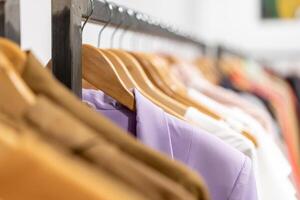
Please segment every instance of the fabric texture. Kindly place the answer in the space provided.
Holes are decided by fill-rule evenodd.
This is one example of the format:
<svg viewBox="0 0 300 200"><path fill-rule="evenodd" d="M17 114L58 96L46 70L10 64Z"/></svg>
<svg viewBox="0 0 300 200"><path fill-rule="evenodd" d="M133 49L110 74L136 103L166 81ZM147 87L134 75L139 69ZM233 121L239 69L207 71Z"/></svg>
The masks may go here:
<svg viewBox="0 0 300 200"><path fill-rule="evenodd" d="M148 148L144 145L133 138L124 133L121 128L115 127L111 121L100 115L81 102L61 84L45 69L41 65L29 51L27 54L27 59L22 76L23 79L30 88L37 94L42 94L44 95L56 104L64 108L68 112L94 130L100 136L109 142L114 144L123 152L129 155L148 166L160 172L161 174L166 176L181 185L198 199L209 199L205 184L197 174L188 169L181 163L170 160L165 156Z"/></svg>
<svg viewBox="0 0 300 200"><path fill-rule="evenodd" d="M168 155L174 159L184 163L199 173L204 179L208 186L212 199L216 200L229 199L229 200L236 199L242 200L245 199L257 199L257 194L254 175L250 159L224 143L213 135L174 117L166 113L143 96L135 88L136 110L135 116L136 122L136 136L142 143ZM83 89L83 100L95 105L96 110L103 114L109 112L106 107L115 108L110 116L115 123L120 123L119 116L123 117L125 107L120 106L114 99L102 97L105 95L100 91ZM111 101L103 102L103 99L110 99ZM121 127L125 127L125 124L117 124ZM133 115L125 115L129 118Z"/></svg>
<svg viewBox="0 0 300 200"><path fill-rule="evenodd" d="M296 120L295 106L291 92L288 84L282 81L277 78L266 73L254 62L247 62L243 66L232 71L229 76L230 80L237 86L238 86L243 90L251 92L263 98L269 102L273 107L284 137L289 158L293 173L293 179L297 186L297 190L299 194L300 188L300 155L298 127Z"/></svg>
<svg viewBox="0 0 300 200"><path fill-rule="evenodd" d="M0 132L5 134L0 139L1 151L0 164L0 190L1 198L15 200L21 199L24 200L41 200L65 199L80 200L86 199L93 200L102 200L106 199L117 200L121 199L128 200L148 200L143 194L133 190L132 188L116 179L109 174L102 171L99 168L95 170L95 167L77 156L72 154L61 145L54 143L46 138L40 132L36 132L31 126L25 124L23 120L9 117L0 112Z"/></svg>
<svg viewBox="0 0 300 200"><path fill-rule="evenodd" d="M196 70L194 66L185 63L183 64L178 64L174 66L173 71L177 78L184 82L186 86L194 89L198 91L220 103L224 105L237 107L244 110L249 114L259 121L268 131L268 132L272 132L272 125L270 120L265 112L260 110L253 104L246 101L235 93L229 90L213 84L208 81L204 78L202 78L203 75Z"/></svg>
<svg viewBox="0 0 300 200"><path fill-rule="evenodd" d="M27 109L26 113L24 116L39 132L44 134L74 151L76 154L85 158L96 166L105 171L113 177L134 189L141 194L150 199L161 199L159 200L176 199L180 200L187 199L192 200L196 198L177 183L164 176L160 175L160 173L139 162L131 157L123 153L113 145L107 142L100 137L92 130L75 118L69 114L62 108L53 104L45 98L39 98L36 104ZM39 116L45 116L47 113L47 117L42 118Z"/></svg>

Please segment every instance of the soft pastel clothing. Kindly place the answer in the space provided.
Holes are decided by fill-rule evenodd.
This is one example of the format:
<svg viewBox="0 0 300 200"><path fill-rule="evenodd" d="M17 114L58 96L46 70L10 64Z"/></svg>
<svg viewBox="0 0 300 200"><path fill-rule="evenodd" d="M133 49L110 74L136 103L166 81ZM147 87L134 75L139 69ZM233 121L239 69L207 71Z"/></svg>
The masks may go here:
<svg viewBox="0 0 300 200"><path fill-rule="evenodd" d="M206 80L203 76L199 71L195 69L195 66L185 63L181 63L173 66L172 71L175 76L179 79L188 87L195 89L213 99L218 102L228 106L238 107L246 112L255 118L266 128L268 132L273 132L272 125L270 119L266 113L258 108L253 104L246 101L234 92L213 84Z"/></svg>
<svg viewBox="0 0 300 200"><path fill-rule="evenodd" d="M298 193L300 190L300 153L298 129L296 120L295 107L291 93L291 91L287 84L265 73L256 63L252 62L248 62L244 64L248 66L243 70L247 70L247 74L241 69L236 69L231 72L229 76L232 82L236 85L247 91L252 92L257 95L267 100L271 103L273 107L280 126L285 140L289 158L292 167L293 175L294 180L297 185Z"/></svg>
<svg viewBox="0 0 300 200"><path fill-rule="evenodd" d="M191 125L168 114L140 94L138 90L134 90L136 103L136 113L130 112L111 98L106 96L102 92L93 90L83 90L83 100L88 102L93 105L97 111L103 114L119 125L127 130L135 124L136 129L132 128L134 134L142 143L168 155L174 159L181 161L200 174L204 179L208 187L210 193L213 200L252 200L257 199L257 194L254 174L251 161L248 157L226 144L218 138L195 126Z"/></svg>
<svg viewBox="0 0 300 200"><path fill-rule="evenodd" d="M29 52L27 55L27 59L21 75L23 79L33 92L37 95L41 95L45 96L56 104L62 107L65 112L69 113L78 120L79 120L97 133L97 136L114 145L124 153L129 155L136 160L159 172L162 175L174 181L189 192L199 200L206 200L210 199L207 190L207 188L202 178L198 176L195 172L189 169L183 163L172 160L166 156L144 145L126 133L122 129L115 125L110 120L91 109L75 96L48 72L34 56Z"/></svg>

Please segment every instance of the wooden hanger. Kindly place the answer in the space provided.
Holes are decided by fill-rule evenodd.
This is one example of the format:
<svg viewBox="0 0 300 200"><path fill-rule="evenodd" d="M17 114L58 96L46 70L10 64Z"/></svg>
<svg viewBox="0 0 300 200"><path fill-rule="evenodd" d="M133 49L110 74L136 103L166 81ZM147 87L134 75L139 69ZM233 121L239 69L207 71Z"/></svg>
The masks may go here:
<svg viewBox="0 0 300 200"><path fill-rule="evenodd" d="M188 98L187 96L185 87L176 80L171 76L169 70L165 69L167 68L167 62L160 58L153 55L138 53L135 52L131 54L134 55L141 64L147 73L148 75L160 89L166 93L166 94L182 103L187 106L191 106L196 108L202 112L214 118L215 119L221 119L221 117L204 106Z"/></svg>
<svg viewBox="0 0 300 200"><path fill-rule="evenodd" d="M0 90L3 95L0 96L0 108L5 112L13 116L17 117L23 114L27 107L35 103L35 96L19 75L17 74L13 66L5 55L4 55L2 49L0 52Z"/></svg>
<svg viewBox="0 0 300 200"><path fill-rule="evenodd" d="M11 63L15 70L20 74L23 72L26 60L26 54L22 51L20 49L18 45L7 39L3 38L0 37L0 51L2 51L2 52Z"/></svg>
<svg viewBox="0 0 300 200"><path fill-rule="evenodd" d="M128 70L137 84L138 84L142 92L143 92L148 96L158 103L160 107L161 107L166 111L182 119L186 111L187 107L175 101L160 91L149 79L142 68L137 60L130 54L124 51L115 49L108 50L113 53L117 56L118 56L124 65Z"/></svg>
<svg viewBox="0 0 300 200"><path fill-rule="evenodd" d="M243 130L242 130L241 134L248 138L256 147L258 147L258 143L256 138L255 138L254 134L250 133L252 132L249 133L249 131ZM181 60L172 56L167 55L167 58L170 63L173 64L179 63L183 61L179 61ZM207 64L207 67L211 67L208 62ZM205 60L203 61L209 62L209 60ZM165 57L166 55L162 55ZM222 116L219 117L223 118ZM210 63L210 64L214 64L212 63Z"/></svg>
<svg viewBox="0 0 300 200"><path fill-rule="evenodd" d="M136 76L136 74L133 75L128 69L126 65L123 62L114 52L107 50L105 51L109 52L112 55L114 55L114 59L116 59L115 61L116 67L121 68L122 68L127 71L129 75L132 79L134 84L134 87L138 89L142 94L152 102L167 112L176 116L177 117L182 118L182 116L178 114L172 109L163 104L151 90L147 90L146 82L143 82L143 78L142 80L141 77ZM141 75L143 74L139 74L139 76Z"/></svg>
<svg viewBox="0 0 300 200"><path fill-rule="evenodd" d="M125 106L129 109L135 111L135 101L133 93L130 89L137 88L145 96L160 107L165 108L159 102L152 98L144 92L132 78L132 77L125 66L120 59L112 52L94 47L90 45L83 45L82 48L83 77L84 81L84 85L90 88L95 88L99 89L108 95L112 97ZM173 113L166 109L166 110L178 117L180 117L177 113ZM48 67L52 64L48 63Z"/></svg>
<svg viewBox="0 0 300 200"><path fill-rule="evenodd" d="M109 59L117 71L127 88L128 88L132 89L136 87L136 84L134 80L131 76L127 69L124 66L121 62L121 61L116 55L109 51L105 49L97 49L100 51Z"/></svg>
<svg viewBox="0 0 300 200"><path fill-rule="evenodd" d="M196 59L195 59L193 63L196 69L197 69L202 73L205 78L214 84L217 84L221 79L221 72L218 71L216 67L216 62L213 58L209 57L200 57Z"/></svg>
<svg viewBox="0 0 300 200"><path fill-rule="evenodd" d="M86 80L84 79L82 79L82 88L89 89L99 90L97 88ZM48 62L46 66L46 70L47 68L50 72L52 69L52 60L48 61Z"/></svg>
<svg viewBox="0 0 300 200"><path fill-rule="evenodd" d="M88 45L83 45L82 50L83 78L88 81L88 82L108 95L112 97L131 110L135 110L135 101L133 93L128 86L128 78L125 82L123 77L122 70L120 73L120 69L116 69L116 68L107 56L101 51L95 47Z"/></svg>

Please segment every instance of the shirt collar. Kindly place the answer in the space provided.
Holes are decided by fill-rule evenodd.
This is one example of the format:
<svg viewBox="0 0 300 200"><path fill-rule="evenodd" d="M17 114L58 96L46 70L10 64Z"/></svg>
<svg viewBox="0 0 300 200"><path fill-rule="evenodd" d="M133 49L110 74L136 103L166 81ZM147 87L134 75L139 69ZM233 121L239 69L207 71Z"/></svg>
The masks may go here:
<svg viewBox="0 0 300 200"><path fill-rule="evenodd" d="M136 129L135 134L138 139L144 144L157 150L165 153L173 158L172 142L170 130L173 130L172 125L168 123L168 117L166 113L159 107L154 104L149 100L137 89L132 89L135 96L136 114L135 112L136 122ZM96 110L103 110L107 115L110 111L114 111L118 110L122 111L126 111L125 113L132 112L118 102L114 99L99 90L87 89L83 89L82 96L83 94L83 101L88 103ZM118 125L122 126L121 124Z"/></svg>

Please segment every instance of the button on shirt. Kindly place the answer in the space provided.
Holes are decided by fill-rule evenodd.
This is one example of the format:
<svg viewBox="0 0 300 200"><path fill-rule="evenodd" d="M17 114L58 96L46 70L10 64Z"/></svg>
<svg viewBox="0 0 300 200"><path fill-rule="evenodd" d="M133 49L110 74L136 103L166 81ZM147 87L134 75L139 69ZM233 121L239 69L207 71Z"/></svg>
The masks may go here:
<svg viewBox="0 0 300 200"><path fill-rule="evenodd" d="M257 200L257 195L256 186L251 161L248 157L226 144L218 138L195 126L193 126L166 113L140 94L138 90L134 90L136 103L136 113L130 111L124 107L119 105L116 101L105 95L100 91L83 89L83 101L88 102L98 111L109 118L121 127L135 135L142 143L168 155L174 159L181 161L200 174L204 179L208 187L211 196L213 200Z"/></svg>

